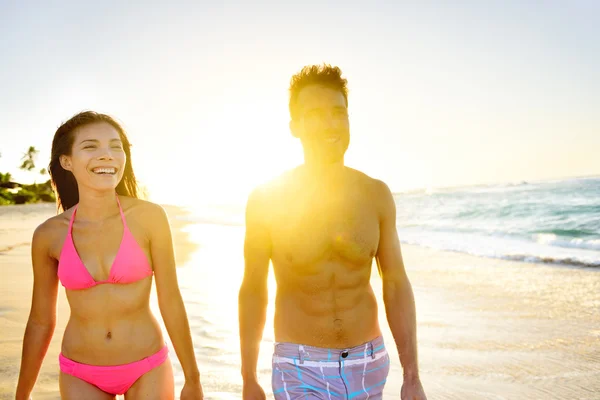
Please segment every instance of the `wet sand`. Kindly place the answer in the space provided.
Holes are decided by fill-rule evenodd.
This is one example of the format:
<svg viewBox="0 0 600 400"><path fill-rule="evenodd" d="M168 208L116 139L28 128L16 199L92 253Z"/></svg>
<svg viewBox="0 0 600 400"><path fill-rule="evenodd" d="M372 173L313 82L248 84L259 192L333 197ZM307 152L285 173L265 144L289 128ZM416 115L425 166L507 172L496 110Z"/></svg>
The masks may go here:
<svg viewBox="0 0 600 400"><path fill-rule="evenodd" d="M432 252L425 249L405 246L405 258L418 302L418 324L422 379L431 399L600 399L600 270L511 262L471 257L454 253Z"/></svg>

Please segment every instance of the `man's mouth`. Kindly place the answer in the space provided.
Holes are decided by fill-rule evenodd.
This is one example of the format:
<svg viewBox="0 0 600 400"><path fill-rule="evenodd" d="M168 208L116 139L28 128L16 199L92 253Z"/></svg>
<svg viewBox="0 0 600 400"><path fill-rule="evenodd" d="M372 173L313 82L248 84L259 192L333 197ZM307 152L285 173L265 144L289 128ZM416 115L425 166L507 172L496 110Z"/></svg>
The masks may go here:
<svg viewBox="0 0 600 400"><path fill-rule="evenodd" d="M117 169L113 167L95 167L97 168L93 168L92 171L94 174L103 175L115 175L117 171Z"/></svg>

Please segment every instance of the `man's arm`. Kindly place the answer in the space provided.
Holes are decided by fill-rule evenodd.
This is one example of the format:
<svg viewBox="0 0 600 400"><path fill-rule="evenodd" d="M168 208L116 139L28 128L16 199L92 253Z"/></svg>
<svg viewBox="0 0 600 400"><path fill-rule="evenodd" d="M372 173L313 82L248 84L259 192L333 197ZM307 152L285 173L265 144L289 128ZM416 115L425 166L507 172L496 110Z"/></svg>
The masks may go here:
<svg viewBox="0 0 600 400"><path fill-rule="evenodd" d="M260 345L266 320L268 297L267 281L269 264L271 256L271 243L269 231L266 222L266 205L262 198L261 192L257 189L249 197L246 208L246 227L244 247L245 268L243 280L239 292L239 325L242 368L241 372L245 383L257 381L257 364Z"/></svg>
<svg viewBox="0 0 600 400"><path fill-rule="evenodd" d="M380 239L378 251L376 255L377 264L381 274L383 286L383 298L388 322L397 347L404 374L404 381L419 381L416 330L416 313L412 287L406 274L396 227L396 208L392 194L386 184L379 181L379 204L381 204L380 221Z"/></svg>

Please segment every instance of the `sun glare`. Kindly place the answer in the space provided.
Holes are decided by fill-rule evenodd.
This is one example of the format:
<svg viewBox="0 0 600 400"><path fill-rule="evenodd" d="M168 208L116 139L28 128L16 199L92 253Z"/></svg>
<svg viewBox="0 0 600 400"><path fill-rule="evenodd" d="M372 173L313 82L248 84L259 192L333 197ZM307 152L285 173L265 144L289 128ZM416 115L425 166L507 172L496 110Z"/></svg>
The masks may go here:
<svg viewBox="0 0 600 400"><path fill-rule="evenodd" d="M268 181L284 171L301 162L301 146L289 133L286 114L275 116L271 119L265 120L265 112L258 109L265 105L248 106L242 99L238 105L233 103L229 112L221 111L212 113L209 120L203 121L201 126L189 124L194 127L184 131L193 133L173 137L173 141L178 146L165 152L157 142L156 148L139 155L140 161L140 179L148 188L150 198L158 202L179 205L212 204L244 204L248 195L254 187ZM170 165L166 168L157 168L156 163L156 154L161 154L161 165Z"/></svg>

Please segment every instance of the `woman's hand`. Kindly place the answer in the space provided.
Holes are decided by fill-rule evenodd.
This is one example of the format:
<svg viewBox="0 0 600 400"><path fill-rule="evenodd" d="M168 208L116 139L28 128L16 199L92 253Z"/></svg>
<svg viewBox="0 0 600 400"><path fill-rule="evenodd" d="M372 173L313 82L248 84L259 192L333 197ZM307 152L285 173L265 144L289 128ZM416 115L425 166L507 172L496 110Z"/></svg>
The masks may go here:
<svg viewBox="0 0 600 400"><path fill-rule="evenodd" d="M181 400L204 400L203 394L202 387L200 383L191 383L186 381L182 389L180 397Z"/></svg>

